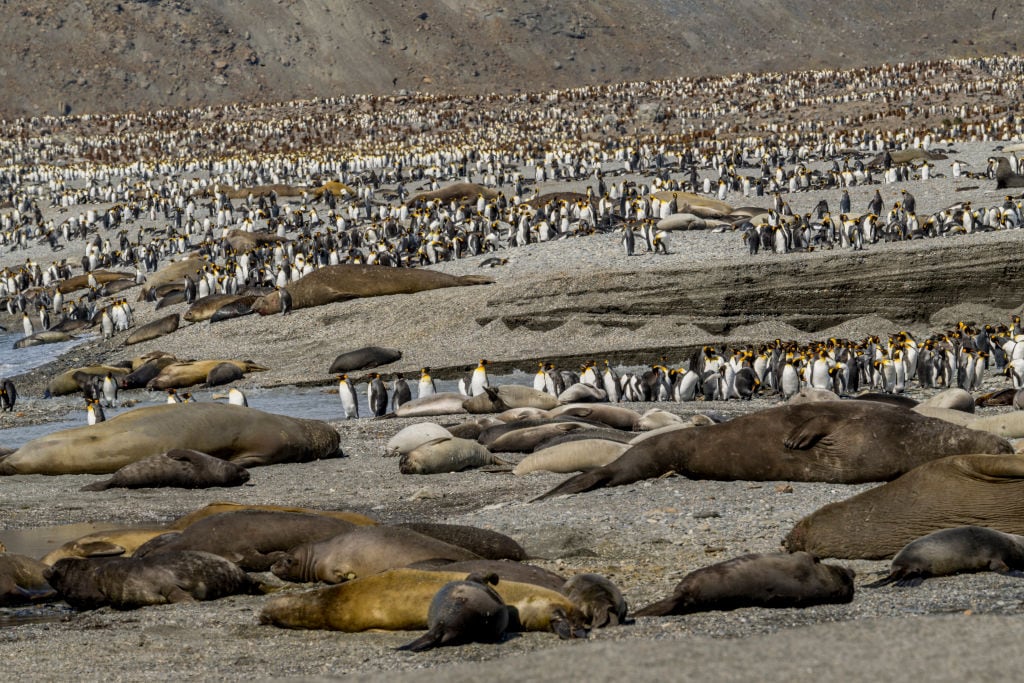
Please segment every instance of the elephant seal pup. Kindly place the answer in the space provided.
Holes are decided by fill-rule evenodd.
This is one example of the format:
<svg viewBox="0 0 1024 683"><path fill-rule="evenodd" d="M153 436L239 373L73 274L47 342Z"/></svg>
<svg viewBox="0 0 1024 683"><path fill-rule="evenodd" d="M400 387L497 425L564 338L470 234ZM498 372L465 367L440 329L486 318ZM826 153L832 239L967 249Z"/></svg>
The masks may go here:
<svg viewBox="0 0 1024 683"><path fill-rule="evenodd" d="M329 587L297 594L278 595L267 602L259 616L259 622L284 628L336 630L346 632L359 632L373 629L392 630L415 630L427 628L429 605L436 593L447 583L465 579L465 574L451 572L398 569ZM515 608L509 627L512 631L551 631L563 638L578 637L583 631L584 617L578 608L564 595L535 585L508 581L500 581L495 588L507 606Z"/></svg>
<svg viewBox="0 0 1024 683"><path fill-rule="evenodd" d="M215 600L229 595L262 593L261 585L235 564L217 555L205 552L183 551L178 553L140 558L63 558L47 570L45 577L50 583L71 606L80 610L94 609L108 605L116 609L125 610L146 606L198 600Z"/></svg>
<svg viewBox="0 0 1024 683"><path fill-rule="evenodd" d="M625 484L660 476L672 471L694 479L769 481L815 481L837 483L858 483L890 480L927 461L959 453L1011 453L1013 448L1003 438L926 417L906 409L865 401L836 401L793 405L784 405L694 430L671 431L639 443L607 466L573 477L538 499Z"/></svg>
<svg viewBox="0 0 1024 683"><path fill-rule="evenodd" d="M583 612L588 628L602 628L608 626L616 626L626 622L628 614L627 604L619 588L606 577L596 574L586 573L573 576L564 585L561 590Z"/></svg>
<svg viewBox="0 0 1024 683"><path fill-rule="evenodd" d="M398 523L395 526L411 529L419 533L465 549L482 558L496 560L508 559L519 561L527 559L527 553L520 544L508 536L492 530L472 526L427 522Z"/></svg>
<svg viewBox="0 0 1024 683"><path fill-rule="evenodd" d="M567 388L557 396L558 405L593 402L594 403L608 401L608 396L604 389L598 388L581 382Z"/></svg>
<svg viewBox="0 0 1024 683"><path fill-rule="evenodd" d="M147 360L127 374L122 376L119 382L120 388L125 389L130 389L143 388L153 379L166 367L179 361L174 357L167 354Z"/></svg>
<svg viewBox="0 0 1024 683"><path fill-rule="evenodd" d="M952 456L923 464L895 480L839 502L829 504L800 520L784 539L783 544L790 551L804 550L820 557L860 559L883 559L891 557L912 540L941 529L967 524L974 524L1013 534L1024 534L1024 458L1016 455L975 455Z"/></svg>
<svg viewBox="0 0 1024 683"><path fill-rule="evenodd" d="M220 308L234 303L244 298L246 295L234 294L212 294L196 300L185 312L183 317L186 321L194 323L205 321L210 319ZM249 298L249 306L254 301L256 297Z"/></svg>
<svg viewBox="0 0 1024 683"><path fill-rule="evenodd" d="M317 269L305 276L288 284L286 289L291 297L293 310L303 309L356 298L412 293L442 288L488 284L493 284L493 279L477 276L456 276L424 269L394 268L385 266L342 264ZM251 308L262 316L281 312L280 293L276 291L258 298Z"/></svg>
<svg viewBox="0 0 1024 683"><path fill-rule="evenodd" d="M642 416L637 412L627 408L605 404L571 403L556 407L548 412L547 417L555 417L564 416L581 418L601 423L615 429L626 431L632 430L634 425Z"/></svg>
<svg viewBox="0 0 1024 683"><path fill-rule="evenodd" d="M154 455L124 466L115 472L112 478L83 486L80 491L102 491L112 488L185 488L192 489L217 487L240 486L249 480L250 476L247 470L231 462L216 458L194 450L174 449L166 453Z"/></svg>
<svg viewBox="0 0 1024 683"><path fill-rule="evenodd" d="M125 279L134 280L134 274L127 272L121 272L101 270L94 270L89 273L85 273L62 280L57 284L57 290L65 294L90 287L90 275L97 284L102 285L116 280Z"/></svg>
<svg viewBox="0 0 1024 683"><path fill-rule="evenodd" d="M943 408L955 410L967 413L974 413L976 404L970 392L960 388L951 388L940 392L920 402L917 406L924 406L936 408Z"/></svg>
<svg viewBox="0 0 1024 683"><path fill-rule="evenodd" d="M328 374L337 374L372 368L398 361L402 358L402 352L396 349L373 346L368 346L338 355L328 370Z"/></svg>
<svg viewBox="0 0 1024 683"><path fill-rule="evenodd" d="M178 329L180 321L180 317L178 313L172 313L140 327L133 332L125 341L125 345L132 345L161 337L174 332Z"/></svg>
<svg viewBox="0 0 1024 683"><path fill-rule="evenodd" d="M399 431L387 442L384 453L386 457L403 455L426 443L452 438L452 434L445 428L435 423L425 422L408 426Z"/></svg>
<svg viewBox="0 0 1024 683"><path fill-rule="evenodd" d="M223 304L213 312L209 319L211 324L240 317L248 316L253 314L252 305L260 295L254 294L247 294L241 296L233 301Z"/></svg>
<svg viewBox="0 0 1024 683"><path fill-rule="evenodd" d="M360 527L325 540L294 546L271 567L271 571L282 580L301 582L319 581L334 584L404 567L417 562L435 559L458 561L477 559L477 555L463 549L406 528L387 526Z"/></svg>
<svg viewBox="0 0 1024 683"><path fill-rule="evenodd" d="M577 431L590 429L590 425L569 421L561 421L524 427L520 429L510 429L492 439L487 439L486 435L481 435L479 441L495 452L506 452L529 453L534 451L538 445L553 438ZM510 428L517 423L509 423Z"/></svg>
<svg viewBox="0 0 1024 683"><path fill-rule="evenodd" d="M222 362L211 368L207 374L205 382L208 387L213 387L222 386L240 380L244 378L244 371L238 366L229 362Z"/></svg>
<svg viewBox="0 0 1024 683"><path fill-rule="evenodd" d="M46 330L22 338L14 343L13 348L16 349L27 348L47 344L65 342L74 339L70 334L60 331Z"/></svg>
<svg viewBox="0 0 1024 683"><path fill-rule="evenodd" d="M232 364L244 373L263 371L268 369L247 360L216 359L197 361L181 361L168 365L162 369L160 373L145 386L150 389L159 390L187 388L208 381L209 373L222 364Z"/></svg>
<svg viewBox="0 0 1024 683"><path fill-rule="evenodd" d="M433 598L428 609L428 633L397 649L417 652L447 645L457 645L472 642L496 642L501 640L509 623L509 611L501 597L489 584L498 584L499 576L492 574L487 575L471 574L465 580L449 582L443 586Z"/></svg>
<svg viewBox="0 0 1024 683"><path fill-rule="evenodd" d="M401 456L399 467L401 474L431 474L455 472L492 465L509 465L511 464L495 456L483 445L475 441L453 437L451 439L435 441L424 444Z"/></svg>
<svg viewBox="0 0 1024 683"><path fill-rule="evenodd" d="M49 568L46 564L26 556L12 553L0 552L0 607L18 606L53 598L57 594L45 578L45 571Z"/></svg>
<svg viewBox="0 0 1024 683"><path fill-rule="evenodd" d="M307 508L270 505L253 505L230 502L214 502L206 505L172 522L167 526L167 530L182 530L201 520L214 515L229 512L235 512L255 510L269 512L282 512L315 515L341 520L359 526L367 526L378 525L378 521L359 513L343 510L322 510Z"/></svg>
<svg viewBox="0 0 1024 683"><path fill-rule="evenodd" d="M463 395L455 392L443 392L412 400L403 404L393 412L395 417L425 417L458 414L465 414L467 410L462 406L466 400Z"/></svg>
<svg viewBox="0 0 1024 683"><path fill-rule="evenodd" d="M247 467L290 462L306 462L340 455L338 432L327 423L277 415L235 405L208 402L159 405L134 409L100 423L56 432L29 442L13 453L0 459L0 475L27 474L109 474L130 463L174 449L191 449Z"/></svg>
<svg viewBox="0 0 1024 683"><path fill-rule="evenodd" d="M565 473L588 471L602 467L613 461L631 447L627 444L600 439L584 439L559 444L536 451L519 462L513 469L513 474L522 475L537 471Z"/></svg>
<svg viewBox="0 0 1024 683"><path fill-rule="evenodd" d="M548 411L558 405L556 398L545 392L526 386L511 384L497 387L484 387L484 392L465 401L463 405L467 413L476 414L501 413L508 410L518 408L535 408Z"/></svg>
<svg viewBox="0 0 1024 683"><path fill-rule="evenodd" d="M1024 536L1009 534L979 526L962 526L953 528L942 529L912 541L897 553L892 562L890 574L867 587L878 587L893 583L902 587L919 585L925 578L970 572L991 571L1003 573L1024 569Z"/></svg>
<svg viewBox="0 0 1024 683"><path fill-rule="evenodd" d="M651 431L668 426L683 425L688 424L685 418L661 409L652 409L645 412L632 426L631 430L640 432L647 431Z"/></svg>
<svg viewBox="0 0 1024 683"><path fill-rule="evenodd" d="M85 558L90 557L101 557L132 556L137 548L156 537L168 533L168 527L139 527L131 528L115 529L93 532L67 542L45 555L41 561L47 565L53 565L57 560L69 557Z"/></svg>
<svg viewBox="0 0 1024 683"><path fill-rule="evenodd" d="M266 571L291 548L303 544L327 539L356 529L356 525L346 521L318 515L257 510L244 510L218 514L197 521L180 532L171 532L153 539L136 550L135 557L145 557L191 550L210 552L229 560L249 571Z"/></svg>
<svg viewBox="0 0 1024 683"><path fill-rule="evenodd" d="M672 595L638 610L635 617L678 615L707 611L726 611L744 607L789 608L826 604L850 603L854 593L854 572L849 568L821 563L811 554L804 552L791 554L749 554L691 572L675 588Z"/></svg>

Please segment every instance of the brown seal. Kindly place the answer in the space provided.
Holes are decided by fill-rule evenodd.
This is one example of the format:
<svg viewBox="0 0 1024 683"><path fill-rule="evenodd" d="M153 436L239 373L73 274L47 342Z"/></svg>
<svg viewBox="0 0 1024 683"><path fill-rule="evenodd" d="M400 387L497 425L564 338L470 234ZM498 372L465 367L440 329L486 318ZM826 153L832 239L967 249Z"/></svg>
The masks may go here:
<svg viewBox="0 0 1024 683"><path fill-rule="evenodd" d="M82 390L82 384L76 377L80 378L83 376L104 378L109 371L117 380L129 374L129 368L113 365L97 365L70 369L51 379L47 386L47 391L53 396L61 396L76 393Z"/></svg>
<svg viewBox="0 0 1024 683"><path fill-rule="evenodd" d="M619 588L606 577L591 572L572 576L563 586L561 590L583 613L589 628L602 628L608 626L616 626L626 622L628 614L627 604Z"/></svg>
<svg viewBox="0 0 1024 683"><path fill-rule="evenodd" d="M979 526L961 526L937 531L912 541L899 551L893 559L889 576L867 586L877 587L893 583L902 587L919 585L925 578L960 573L991 571L1003 573L1024 569L1024 536L1009 534Z"/></svg>
<svg viewBox="0 0 1024 683"><path fill-rule="evenodd" d="M510 612L499 594L489 584L500 583L497 575L470 574L465 580L446 583L436 594L428 607L428 633L397 649L418 652L442 646L463 644L471 642L497 642L502 638L510 621Z"/></svg>
<svg viewBox="0 0 1024 683"><path fill-rule="evenodd" d="M527 559L527 553L518 542L506 535L499 532L474 526L428 522L408 522L394 525L411 529L419 533L465 549L482 558L496 560L509 559L518 561Z"/></svg>
<svg viewBox="0 0 1024 683"><path fill-rule="evenodd" d="M337 374L372 368L396 362L402 358L402 352L396 349L374 346L369 346L341 353L335 359L328 370L328 374Z"/></svg>
<svg viewBox="0 0 1024 683"><path fill-rule="evenodd" d="M45 579L45 572L49 567L45 564L27 556L4 552L0 552L0 607L18 606L53 598L57 594Z"/></svg>
<svg viewBox="0 0 1024 683"><path fill-rule="evenodd" d="M80 491L102 491L112 488L184 488L193 489L217 487L240 486L249 480L250 476L247 470L231 462L193 450L173 449L168 452L151 456L129 464L117 470L112 478L83 486Z"/></svg>
<svg viewBox="0 0 1024 683"><path fill-rule="evenodd" d="M302 582L320 581L333 584L355 579L429 560L465 561L479 558L474 553L406 528L387 526L368 526L357 528L318 542L302 544L292 548L270 568L280 579Z"/></svg>
<svg viewBox="0 0 1024 683"><path fill-rule="evenodd" d="M550 394L522 385L508 384L494 388L485 386L483 393L466 400L463 406L468 413L475 414L499 413L509 409L527 407L549 410L558 405L557 399Z"/></svg>
<svg viewBox="0 0 1024 683"><path fill-rule="evenodd" d="M223 513L204 518L190 525L179 533L172 532L153 539L136 550L135 557L181 552L185 550L197 550L214 553L229 560L250 571L267 571L278 560L286 556L286 551L301 544L323 540L358 528L348 521L318 515L258 510L243 510Z"/></svg>
<svg viewBox="0 0 1024 683"><path fill-rule="evenodd" d="M133 332L125 341L125 345L131 345L154 339L175 332L178 328L180 321L180 317L178 313L172 313L140 327Z"/></svg>
<svg viewBox="0 0 1024 683"><path fill-rule="evenodd" d="M486 447L475 441L453 437L453 438L428 442L402 455L400 459L399 469L402 474L433 474L455 472L493 465L510 465L506 461L493 455Z"/></svg>
<svg viewBox="0 0 1024 683"><path fill-rule="evenodd" d="M237 294L212 294L198 299L187 309L182 317L187 321L194 323L209 320L213 315L217 311L222 307L233 303L245 298L245 295Z"/></svg>
<svg viewBox="0 0 1024 683"><path fill-rule="evenodd" d="M445 203L455 200L460 202L475 201L481 194L486 200L495 199L498 195L497 190L473 183L454 183L439 189L421 193L410 198L405 204L412 206L418 203L439 200Z"/></svg>
<svg viewBox="0 0 1024 683"><path fill-rule="evenodd" d="M89 281L90 275L95 279L96 283L100 285L122 279L134 279L134 274L126 272L117 272L101 270L95 270L90 273L86 273L62 280L58 283L57 288L61 293L65 294L90 287Z"/></svg>
<svg viewBox="0 0 1024 683"><path fill-rule="evenodd" d="M780 406L693 430L674 430L641 442L604 467L575 476L538 499L654 478L673 472L695 479L770 481L817 481L849 484L893 479L922 463L956 453L1012 453L1010 443L997 436L968 429L901 408L865 401L839 401Z"/></svg>
<svg viewBox="0 0 1024 683"><path fill-rule="evenodd" d="M429 270L368 265L342 264L320 268L289 284L286 288L292 299L292 308L296 310L357 298L419 292L441 288L467 286L493 283L492 279L479 276L456 276ZM263 316L281 312L280 293L276 291L255 300L252 309Z"/></svg>
<svg viewBox="0 0 1024 683"><path fill-rule="evenodd" d="M784 546L791 551L805 550L821 557L865 559L884 559L892 556L912 540L940 529L967 524L975 524L1014 534L1024 534L1024 459L1016 455L975 455L947 457L921 465L893 481L840 502L829 504L800 520L785 538Z"/></svg>
<svg viewBox="0 0 1024 683"><path fill-rule="evenodd" d="M121 414L102 423L59 431L29 442L0 461L0 475L27 474L109 474L130 463L177 448L196 450L246 467L289 462L306 462L340 455L338 432L327 423L267 413L246 407L217 403L184 403L138 408Z"/></svg>
<svg viewBox="0 0 1024 683"><path fill-rule="evenodd" d="M378 521L359 513L343 510L320 510L309 508L269 505L249 505L225 501L210 503L190 513L179 518L168 524L167 528L180 530L208 517L226 512L236 512L250 510L318 515L348 522L357 526L377 525Z"/></svg>
<svg viewBox="0 0 1024 683"><path fill-rule="evenodd" d="M346 632L359 632L373 629L394 630L427 629L429 605L439 590L447 583L465 579L466 575L452 572L398 569L317 590L276 596L267 602L259 617L260 623L287 628L336 630ZM580 611L567 597L536 585L500 580L496 589L506 605L516 608L508 630L517 631L552 631L565 639L580 635L585 620Z"/></svg>
<svg viewBox="0 0 1024 683"><path fill-rule="evenodd" d="M45 577L67 602L76 609L95 609L106 605L125 610L145 606L197 600L212 600L235 594L257 594L262 592L261 585L235 564L219 556L205 552L183 551L178 553L140 558L65 558L58 561L46 571Z"/></svg>
<svg viewBox="0 0 1024 683"><path fill-rule="evenodd" d="M234 365L244 373L263 371L268 369L249 360L216 359L197 361L181 361L165 366L158 375L147 383L147 388L159 390L186 388L202 383L207 382L210 372L219 365L226 363Z"/></svg>
<svg viewBox="0 0 1024 683"><path fill-rule="evenodd" d="M849 603L854 595L854 572L848 568L820 563L813 555L804 552L789 554L749 554L691 572L675 588L672 595L638 610L635 617L678 615L707 611L721 611L753 606L773 608L802 607L821 604Z"/></svg>
<svg viewBox="0 0 1024 683"><path fill-rule="evenodd" d="M168 527L131 527L93 532L67 542L50 552L41 559L45 565L53 565L57 560L67 557L99 557L132 556L137 548L156 537L168 533Z"/></svg>

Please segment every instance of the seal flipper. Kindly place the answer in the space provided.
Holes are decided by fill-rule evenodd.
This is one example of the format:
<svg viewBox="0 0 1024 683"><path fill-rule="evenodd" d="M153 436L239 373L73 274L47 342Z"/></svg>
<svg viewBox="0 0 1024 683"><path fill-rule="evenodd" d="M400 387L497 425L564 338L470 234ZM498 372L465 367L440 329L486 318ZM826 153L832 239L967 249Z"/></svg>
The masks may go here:
<svg viewBox="0 0 1024 683"><path fill-rule="evenodd" d="M832 416L818 415L807 420L790 431L784 439L783 444L786 448L797 450L807 450L832 433L837 423L836 419Z"/></svg>
<svg viewBox="0 0 1024 683"><path fill-rule="evenodd" d="M428 650L441 645L442 638L445 628L443 624L439 624L422 636L402 646L395 649L399 651L405 651L420 652Z"/></svg>
<svg viewBox="0 0 1024 683"><path fill-rule="evenodd" d="M607 486L613 479L612 473L603 468L575 475L547 492L529 501L534 502L557 496L584 492Z"/></svg>
<svg viewBox="0 0 1024 683"><path fill-rule="evenodd" d="M674 614L676 609L677 601L675 595L670 596L646 606L634 612L633 617L666 616Z"/></svg>
<svg viewBox="0 0 1024 683"><path fill-rule="evenodd" d="M879 580L865 585L864 588L879 588L900 581L903 575L898 572L893 572Z"/></svg>
<svg viewBox="0 0 1024 683"><path fill-rule="evenodd" d="M104 491L114 487L114 478L103 480L86 485L79 489L80 492Z"/></svg>

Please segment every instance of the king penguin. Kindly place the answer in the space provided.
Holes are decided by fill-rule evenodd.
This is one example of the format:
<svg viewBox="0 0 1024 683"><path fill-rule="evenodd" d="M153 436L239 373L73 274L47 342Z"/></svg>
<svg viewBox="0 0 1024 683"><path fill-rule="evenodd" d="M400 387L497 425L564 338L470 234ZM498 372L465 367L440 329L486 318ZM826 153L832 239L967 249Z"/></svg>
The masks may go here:
<svg viewBox="0 0 1024 683"><path fill-rule="evenodd" d="M429 367L425 367L421 369L421 375L418 384L418 398L423 398L432 395L436 393L436 387L434 381L431 376Z"/></svg>
<svg viewBox="0 0 1024 683"><path fill-rule="evenodd" d="M86 403L87 415L87 425L93 425L105 421L105 415L101 403L96 399L87 399Z"/></svg>
<svg viewBox="0 0 1024 683"><path fill-rule="evenodd" d="M181 403L182 401L174 388L167 389L167 398L166 402L169 404Z"/></svg>
<svg viewBox="0 0 1024 683"><path fill-rule="evenodd" d="M102 389L102 394L107 407L113 407L117 399L118 389L117 381L113 377L111 372L107 372L103 380Z"/></svg>
<svg viewBox="0 0 1024 683"><path fill-rule="evenodd" d="M474 371L473 371L469 386L469 395L473 397L484 393L485 388L490 386L489 383L486 370L487 361L482 358Z"/></svg>
<svg viewBox="0 0 1024 683"><path fill-rule="evenodd" d="M392 402L392 410L396 410L403 404L411 400L411 390L402 373L396 373L393 385Z"/></svg>
<svg viewBox="0 0 1024 683"><path fill-rule="evenodd" d="M380 417L386 414L388 401L388 394L386 386L381 378L379 373L372 373L370 382L368 383L367 394L370 409L375 417Z"/></svg>
<svg viewBox="0 0 1024 683"><path fill-rule="evenodd" d="M343 374L337 376L339 380L338 389L339 395L343 408L346 419L353 419L359 417L357 395L354 387L348 379L347 375Z"/></svg>
<svg viewBox="0 0 1024 683"><path fill-rule="evenodd" d="M236 388L231 388L228 393L228 404L246 407L248 407L248 403L246 395L240 390Z"/></svg>

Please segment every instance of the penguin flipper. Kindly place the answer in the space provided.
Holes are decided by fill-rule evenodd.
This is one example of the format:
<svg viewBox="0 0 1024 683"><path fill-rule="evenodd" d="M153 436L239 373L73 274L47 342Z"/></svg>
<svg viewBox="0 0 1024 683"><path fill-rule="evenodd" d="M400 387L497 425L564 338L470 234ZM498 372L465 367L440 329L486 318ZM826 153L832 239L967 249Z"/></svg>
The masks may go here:
<svg viewBox="0 0 1024 683"><path fill-rule="evenodd" d="M811 448L819 441L832 433L836 423L835 419L829 416L816 416L807 420L790 431L786 436L783 443L786 448L797 450L806 450Z"/></svg>
<svg viewBox="0 0 1024 683"><path fill-rule="evenodd" d="M612 474L603 468L575 475L547 492L529 501L534 502L557 496L580 493L607 486L613 478Z"/></svg>

